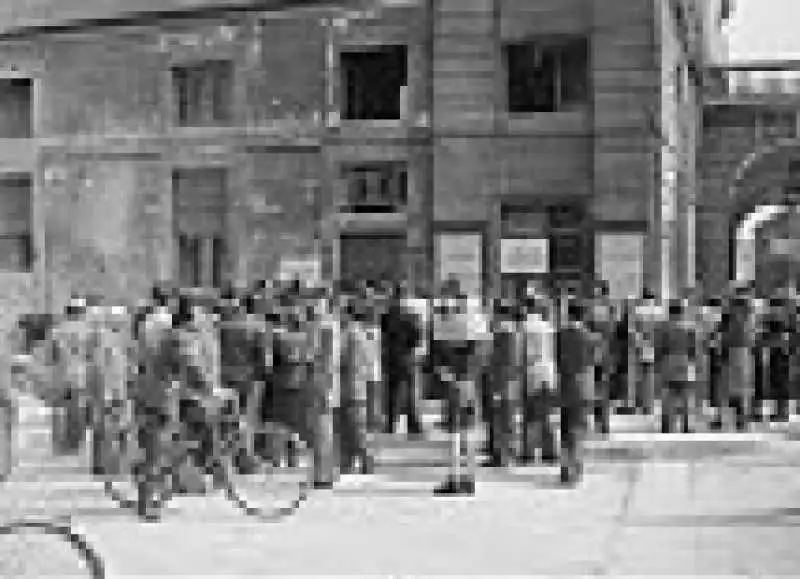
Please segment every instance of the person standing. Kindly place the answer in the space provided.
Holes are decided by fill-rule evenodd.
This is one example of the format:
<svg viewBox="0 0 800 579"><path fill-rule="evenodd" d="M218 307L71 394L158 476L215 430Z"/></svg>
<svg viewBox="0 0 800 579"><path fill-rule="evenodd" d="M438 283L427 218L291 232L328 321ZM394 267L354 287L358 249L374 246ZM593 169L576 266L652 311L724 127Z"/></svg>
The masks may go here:
<svg viewBox="0 0 800 579"><path fill-rule="evenodd" d="M491 466L500 467L507 466L514 453L515 432L514 425L521 392L523 369L523 347L520 308L514 307L515 300L509 297L495 300L492 317L492 333L494 342L490 364L491 372L491 393L492 401L489 421L491 448Z"/></svg>
<svg viewBox="0 0 800 579"><path fill-rule="evenodd" d="M636 324L635 338L638 364L636 398L637 408L641 409L643 415L648 416L654 414L654 407L657 378L655 368L654 331L660 317L660 308L656 303L655 296L649 289L644 288L642 299L635 308Z"/></svg>
<svg viewBox="0 0 800 579"><path fill-rule="evenodd" d="M613 364L610 379L610 399L620 401L624 407L629 408L630 399L629 384L629 368L631 344L631 314L628 300L623 300L620 304L613 322L613 327L611 341L611 360L609 364Z"/></svg>
<svg viewBox="0 0 800 579"><path fill-rule="evenodd" d="M612 307L609 297L609 288L607 282L600 280L595 285L593 298L590 303L591 311L589 326L592 332L596 335L598 344L594 363L595 399L593 411L595 427L602 434L608 434L610 429L610 414L611 408L610 393L610 380L612 369L616 366L616 361L612 359L612 344L614 337L614 324Z"/></svg>
<svg viewBox="0 0 800 579"><path fill-rule="evenodd" d="M102 474L118 466L111 463L115 440L113 433L119 432L125 423L125 414L127 402L127 384L130 373L130 318L125 315L125 307L105 305L91 308L90 314L95 338L93 344L95 351L93 356L94 364L92 370L96 375L90 382L94 387L90 393L91 401L92 443L92 469L95 474Z"/></svg>
<svg viewBox="0 0 800 579"><path fill-rule="evenodd" d="M393 287L386 312L381 316L381 338L384 342L387 384L387 392L389 400L388 427L390 433L394 432L397 420L400 414L406 414L408 418L408 434L421 434L421 427L419 421L414 379L415 351L422 339L420 324L406 302L410 299L403 285L399 283Z"/></svg>
<svg viewBox="0 0 800 579"><path fill-rule="evenodd" d="M556 339L557 335L553 321L554 306L544 294L537 294L527 299L522 311L523 351L525 413L523 421L523 462L531 462L534 458L534 450L531 438L531 430L540 449L542 462L548 464L557 461L556 441L550 419L551 411L557 406L558 382L556 363Z"/></svg>
<svg viewBox="0 0 800 579"><path fill-rule="evenodd" d="M582 478L583 466L582 448L587 426L587 416L589 407L595 401L594 387L595 352L598 339L593 335L585 324L585 311L583 306L576 298L568 301L566 309L566 319L560 326L557 336L557 364L559 375L559 394L561 410L561 480L563 484L574 484Z"/></svg>
<svg viewBox="0 0 800 579"><path fill-rule="evenodd" d="M162 465L164 436L173 423L172 403L172 385L173 371L176 365L173 335L173 312L166 294L154 289L154 305L138 317L134 334L137 342L135 375L129 389L138 446L144 451L144 463L140 472L138 509L139 515L148 520L158 520L160 513L154 500L154 488L162 482L165 474Z"/></svg>
<svg viewBox="0 0 800 579"><path fill-rule="evenodd" d="M723 378L720 384L720 414L714 422L714 427L721 427L722 419L721 413L732 406L735 411L736 430L746 430L754 384L754 374L752 352L754 348L754 324L752 306L746 287L735 287L733 295L727 301L722 313L721 330L723 369Z"/></svg>
<svg viewBox="0 0 800 579"><path fill-rule="evenodd" d="M691 433L690 415L693 409L696 384L697 333L696 324L690 318L686 302L682 300L673 300L669 305L667 320L658 327L656 334L658 368L663 376L665 384L662 390L662 406L661 429L663 433L671 432L674 419L679 418L681 422L681 431L686 434Z"/></svg>
<svg viewBox="0 0 800 579"><path fill-rule="evenodd" d="M768 362L769 370L768 374L770 398L775 401L776 408L770 419L775 421L786 422L789 418L789 397L790 367L789 363L791 344L794 335L797 330L795 316L790 300L784 295L771 300L768 315L766 333L768 349Z"/></svg>
<svg viewBox="0 0 800 579"><path fill-rule="evenodd" d="M450 431L453 437L451 472L447 479L433 491L437 495L475 494L476 447L476 428L479 422L479 381L491 354L492 340L488 317L483 310L481 298L469 297L462 292L459 281L451 279L443 287L441 299L434 309L432 355L435 372L447 393Z"/></svg>
<svg viewBox="0 0 800 579"><path fill-rule="evenodd" d="M372 460L367 443L369 410L368 403L379 385L381 372L380 364L381 360L380 340L373 313L365 302L355 302L349 307L345 317L341 320L342 326L342 348L341 405L340 409L341 427L341 460L343 472L358 472L368 475L372 470Z"/></svg>
<svg viewBox="0 0 800 579"><path fill-rule="evenodd" d="M53 431L53 447L57 454L71 454L79 451L84 441L88 422L87 390L93 369L92 357L93 351L91 326L87 319L87 304L85 299L74 295L65 312L65 319L53 329L54 377L53 381L54 393L58 393L54 400L52 423Z"/></svg>

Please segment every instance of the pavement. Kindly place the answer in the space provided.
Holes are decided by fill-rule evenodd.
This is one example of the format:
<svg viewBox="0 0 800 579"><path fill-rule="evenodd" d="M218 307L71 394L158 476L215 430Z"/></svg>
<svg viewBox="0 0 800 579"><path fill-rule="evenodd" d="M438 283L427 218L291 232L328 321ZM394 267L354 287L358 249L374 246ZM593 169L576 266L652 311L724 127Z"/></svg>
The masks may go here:
<svg viewBox="0 0 800 579"><path fill-rule="evenodd" d="M175 499L159 524L143 524L109 500L99 483L87 475L85 455L53 458L45 444L46 420L29 407L18 437L18 466L2 487L0 514L4 520L68 521L72 542L53 524L51 529L34 528L24 536L0 532L0 576L63 576L80 572L80 545L101 559L104 576L246 576L274 574L451 574L732 575L796 575L800 560L796 545L800 536L800 445L790 434L796 422L779 429L762 428L745 434L659 435L651 428L621 426L635 421L616 420L616 439L591 441L584 482L572 489L561 488L555 467L480 469L475 497L436 498L430 492L447 470L431 458L429 466L411 468L387 459L383 471L370 477L344 476L333 491L315 491L294 515L270 524L244 515L220 494ZM446 441L407 444L397 438L395 447L435 457Z"/></svg>

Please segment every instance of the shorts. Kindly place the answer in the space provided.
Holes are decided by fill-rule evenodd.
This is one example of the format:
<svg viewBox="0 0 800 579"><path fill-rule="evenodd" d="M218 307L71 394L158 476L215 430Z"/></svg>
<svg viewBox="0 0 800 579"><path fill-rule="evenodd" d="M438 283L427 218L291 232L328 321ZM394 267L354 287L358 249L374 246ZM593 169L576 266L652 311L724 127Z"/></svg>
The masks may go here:
<svg viewBox="0 0 800 579"><path fill-rule="evenodd" d="M475 426L476 421L477 395L478 389L476 384L466 395L453 385L444 383L444 397L448 404L447 426L450 433L462 432ZM455 343L444 341L433 341L432 354L434 370L438 372L439 367L447 369L455 376L456 381L464 380L468 375L475 349L475 342Z"/></svg>

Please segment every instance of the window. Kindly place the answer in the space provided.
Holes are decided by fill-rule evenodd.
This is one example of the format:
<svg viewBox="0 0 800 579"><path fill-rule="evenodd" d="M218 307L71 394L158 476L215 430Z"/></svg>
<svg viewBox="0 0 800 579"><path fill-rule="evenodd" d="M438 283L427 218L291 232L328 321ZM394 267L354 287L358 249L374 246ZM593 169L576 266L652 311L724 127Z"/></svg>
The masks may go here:
<svg viewBox="0 0 800 579"><path fill-rule="evenodd" d="M358 213L376 213L395 212L404 210L408 201L408 189L407 169L405 163L399 162L386 162L347 166L343 170L343 178L347 185L346 211Z"/></svg>
<svg viewBox="0 0 800 579"><path fill-rule="evenodd" d="M344 119L353 120L401 120L401 102L407 82L407 48L403 45L394 45L364 50L341 52L340 63L342 78L342 110Z"/></svg>
<svg viewBox="0 0 800 579"><path fill-rule="evenodd" d="M178 126L184 127L218 125L230 122L232 117L232 94L233 66L230 61L204 61L202 63L172 68L173 90L175 101L175 114Z"/></svg>
<svg viewBox="0 0 800 579"><path fill-rule="evenodd" d="M227 172L223 169L207 168L177 170L173 172L173 215L178 247L178 276L182 287L220 288L224 281L227 252L225 241L227 206Z"/></svg>
<svg viewBox="0 0 800 579"><path fill-rule="evenodd" d="M8 174L0 177L0 272L30 272L32 267L31 202L32 190L32 180L29 174Z"/></svg>
<svg viewBox="0 0 800 579"><path fill-rule="evenodd" d="M508 108L511 113L557 112L563 110L573 104L586 102L588 98L588 44L585 38L558 41L514 43L505 46L505 57L508 79Z"/></svg>
<svg viewBox="0 0 800 579"><path fill-rule="evenodd" d="M32 134L33 119L32 114L32 80L27 78L6 78L0 80L0 138L30 138Z"/></svg>

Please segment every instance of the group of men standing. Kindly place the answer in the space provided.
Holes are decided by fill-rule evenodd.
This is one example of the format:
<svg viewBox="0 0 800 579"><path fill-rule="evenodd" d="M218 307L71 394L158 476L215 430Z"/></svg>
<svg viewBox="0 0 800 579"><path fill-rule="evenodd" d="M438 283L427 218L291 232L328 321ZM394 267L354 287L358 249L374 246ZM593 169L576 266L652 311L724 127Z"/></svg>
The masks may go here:
<svg viewBox="0 0 800 579"><path fill-rule="evenodd" d="M307 290L297 281L283 285L262 282L244 292L230 289L210 301L156 287L147 303L133 312L86 299L76 300L37 342L47 345L40 365L54 370L41 394L54 406L54 443L61 452L77 450L91 425L96 470L110 469L109 409L122 399L133 403L140 441L153 457L159 454L157 433L171 420L185 422L201 443L197 461L215 452L215 442L207 427L209 401L220 386L239 392L238 408L252 422L284 422L313 450L316 486L331 486L335 471L369 473L374 466L367 434L396 429L398 415L406 414L408 433L421 433L420 399L439 398L446 401L448 430L453 434L453 470L436 494L470 494L474 492L478 432L486 426L491 463L502 467L513 462L561 463L561 480L568 485L581 479L582 443L591 422L599 433L608 434L613 400L644 414L654 414L655 400L661 398L661 430L694 430L705 400L718 409L711 428L721 428L726 408L734 407L737 427L743 429L768 389L779 399L775 418L787 418L796 322L795 303L789 295L758 307L748 288L738 288L725 298L703 304L687 298L659 304L647 289L641 300L611 301L606 283L598 281L590 298L537 291L491 300L464 294L457 280L448 280L436 296L413 296L404 283L382 289L363 283ZM169 415L167 394L176 380L183 384L179 416ZM552 413L560 411L560 437L553 431Z"/></svg>

